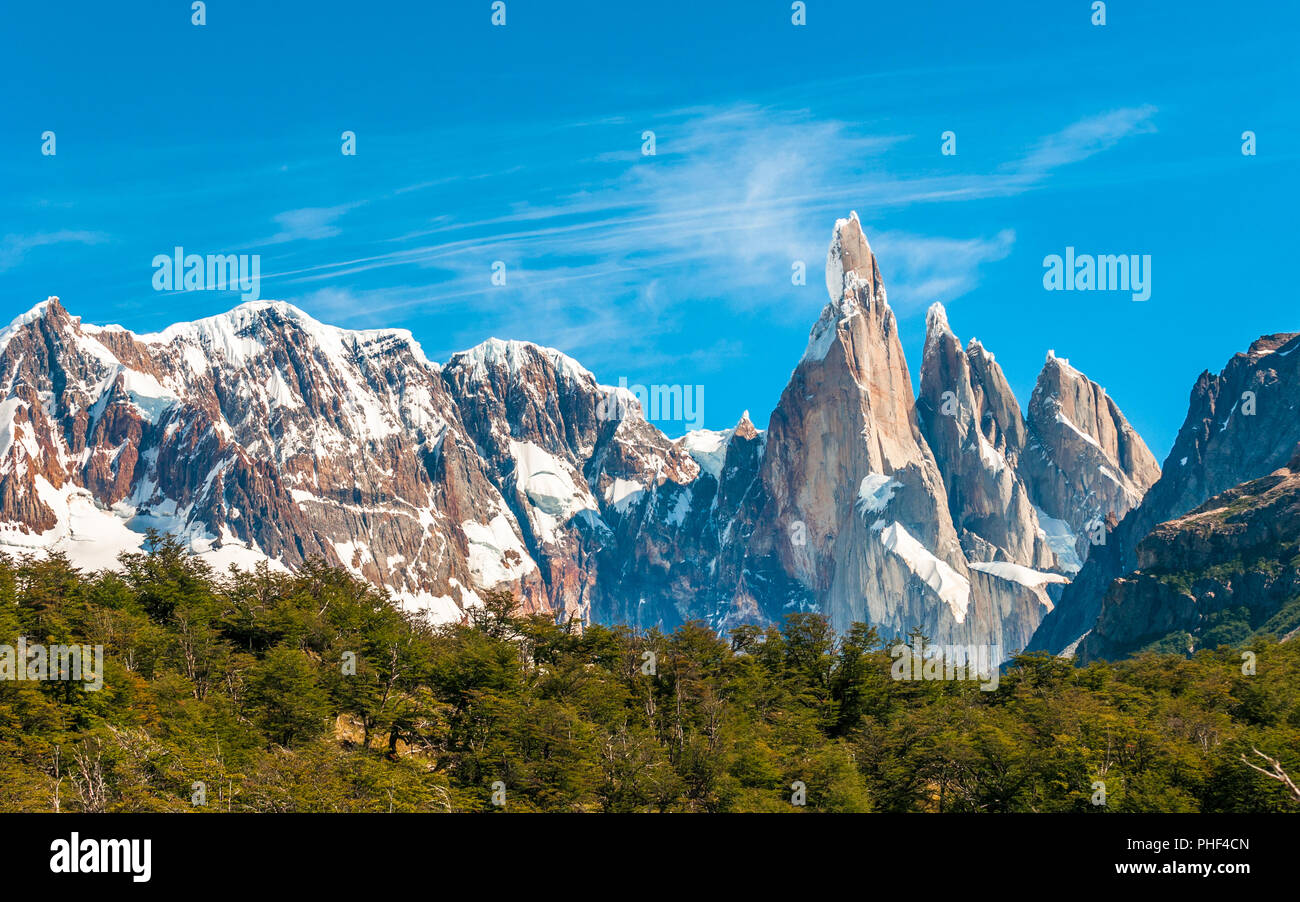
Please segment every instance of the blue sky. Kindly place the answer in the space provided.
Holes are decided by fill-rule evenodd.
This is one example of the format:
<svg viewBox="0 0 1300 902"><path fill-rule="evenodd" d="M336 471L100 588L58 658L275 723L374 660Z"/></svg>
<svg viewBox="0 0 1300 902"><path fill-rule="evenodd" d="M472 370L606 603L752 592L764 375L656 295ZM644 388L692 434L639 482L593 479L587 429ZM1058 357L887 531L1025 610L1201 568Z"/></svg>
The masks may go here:
<svg viewBox="0 0 1300 902"><path fill-rule="evenodd" d="M289 300L327 323L410 328L434 360L493 336L537 341L569 352L606 382L703 385L706 425L725 429L747 408L761 427L799 358L826 295L821 273L833 219L857 209L879 258L915 379L928 304L939 299L962 340L975 336L997 355L1024 405L1048 347L1104 385L1162 459L1182 421L1191 384L1263 333L1300 329L1293 283L1297 173L1297 7L1273 2L1109 2L1105 27L1090 25L1090 2L807 2L807 26L790 25L790 2L507 2L507 26L492 27L489 1L425 3L262 3L211 0L205 27L191 26L189 2L6 4L0 15L0 62L6 100L0 126L0 285L5 321L53 293L84 319L146 331L231 308L240 298L227 292L155 293L151 260L181 244L189 253L260 253L263 297ZM1042 258L1070 245L1082 252L1152 255L1152 299L1136 304L1124 293L1044 291ZM1256 131L1258 155L1241 155L1241 132ZM957 155L939 154L943 131L957 133ZM357 155L340 154L342 131L357 133ZM807 285L790 284L794 260L807 262ZM40 155L43 131L56 132L57 155ZM656 132L656 155L641 154L643 131ZM495 260L507 264L505 287L490 282Z"/></svg>

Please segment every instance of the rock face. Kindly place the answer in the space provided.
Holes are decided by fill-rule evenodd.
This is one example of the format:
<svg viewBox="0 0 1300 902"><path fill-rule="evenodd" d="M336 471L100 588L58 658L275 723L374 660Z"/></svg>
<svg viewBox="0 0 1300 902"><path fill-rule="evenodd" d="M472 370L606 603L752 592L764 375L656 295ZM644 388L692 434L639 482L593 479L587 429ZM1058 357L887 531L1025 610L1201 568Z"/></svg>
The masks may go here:
<svg viewBox="0 0 1300 902"><path fill-rule="evenodd" d="M949 518L942 478L917 425L909 373L876 261L855 216L837 222L825 270L830 300L813 329L806 350L771 418L759 485L742 514L748 542L731 604L739 616L755 610L770 618L791 607L821 608L839 629L863 619L902 630L923 623L934 637L965 621L970 603L969 578L956 533ZM890 547L924 550L935 584L913 579L908 563Z"/></svg>
<svg viewBox="0 0 1300 902"><path fill-rule="evenodd" d="M409 334L398 330L350 331L323 325L286 303L258 302L148 336L82 324L52 297L0 332L0 547L14 553L62 551L87 568L114 566L118 553L139 550L150 527L174 535L215 565L292 567L316 556L387 588L402 605L440 620L459 619L487 588L512 591L525 609L558 617L670 625L709 614L710 580L723 530L757 472L763 439L747 418L726 433L698 432L673 442L645 421L634 396L605 386L563 353L525 343L491 340L439 366L427 360Z"/></svg>
<svg viewBox="0 0 1300 902"><path fill-rule="evenodd" d="M265 560L285 568L317 556L391 589L406 602L443 618L455 616L489 577L499 577L532 609L545 609L545 593L534 562L510 542L516 530L511 514L491 485L440 376L406 332L351 332L324 326L286 304L256 303L151 336L84 325L52 298L12 324L0 340L0 378L7 389L3 418L8 440L0 448L0 492L9 500L0 510L0 543L17 550L63 549L86 566L110 566L119 552L139 549L146 528L175 534L217 565ZM466 524L483 524L503 546L499 565L476 552L480 535Z"/></svg>
<svg viewBox="0 0 1300 902"><path fill-rule="evenodd" d="M917 409L923 431L942 472L949 508L967 558L977 562L1006 561L1032 568L1057 570L1059 566L1019 472L1027 435L1020 408L994 356L973 339L965 351L949 327L943 306L934 304L927 315L927 333Z"/></svg>
<svg viewBox="0 0 1300 902"><path fill-rule="evenodd" d="M508 510L505 524L513 524L524 559L535 561L541 573L546 608L566 618L585 616L591 601L595 572L588 563L607 541L611 531L601 518L596 486L589 485L583 470L597 447L610 440L617 424L601 422L596 411L605 394L590 374L557 352L524 343L491 340L473 349L453 356L443 371L443 380L462 415L467 438ZM480 574L477 584L491 583Z"/></svg>
<svg viewBox="0 0 1300 902"><path fill-rule="evenodd" d="M1247 352L1235 355L1220 374L1201 373L1191 393L1188 413L1159 478L1140 503L1107 535L1105 544L1093 548L1089 562L1063 594L1059 605L1045 620L1030 648L1059 652L1072 649L1095 622L1110 583L1138 567L1138 545L1159 524L1184 515L1214 496L1244 482L1263 477L1285 465L1300 438L1300 358L1300 334L1267 335L1254 342Z"/></svg>
<svg viewBox="0 0 1300 902"><path fill-rule="evenodd" d="M1137 546L1137 570L1112 582L1104 597L1097 621L1077 650L1081 661L1117 657L1148 647L1171 652L1190 652L1198 648L1243 642L1256 633L1286 638L1300 632L1300 449L1299 445L1287 466L1265 477L1245 483L1216 496L1187 515L1158 524Z"/></svg>
<svg viewBox="0 0 1300 902"><path fill-rule="evenodd" d="M470 351L454 355L442 373L473 447L486 465L486 473L519 526L520 542L540 569L549 607L557 616L645 626L676 624L708 615L721 525L732 513L757 470L762 436L746 418L727 432L696 431L674 442L644 420L636 399L627 392L597 385L591 374L561 353L525 343L491 340Z"/></svg>
<svg viewBox="0 0 1300 902"><path fill-rule="evenodd" d="M826 267L829 301L811 332L806 351L771 418L760 474L732 525L719 573L724 623L757 618L772 620L789 610L820 610L841 630L857 620L872 623L888 634L903 634L917 626L935 642L1001 644L1006 654L1023 647L1050 603L1043 586L1064 578L1031 569L1052 560L1031 523L992 523L1010 510L1032 518L1032 508L1015 493L1015 477L979 472L980 484L967 490L965 470L955 468L946 477L922 432L907 365L876 260L855 215L836 223ZM1021 425L1000 373L981 355L978 382L989 403L975 403L969 367L959 368L969 411L988 412L987 428L995 443L972 465L974 474ZM954 520L947 484L963 492L955 508L971 513L962 521L973 555L969 560ZM954 447L982 432L963 421L967 434L951 436Z"/></svg>
<svg viewBox="0 0 1300 902"><path fill-rule="evenodd" d="M647 422L634 395L604 385L562 353L523 342L490 340L438 366L401 330L352 331L326 326L283 302L256 302L151 335L83 324L50 298L0 332L0 547L14 553L64 551L81 567L112 567L119 553L140 548L148 527L172 534L216 565L291 567L318 556L389 590L400 604L440 620L461 619L485 589L508 589L525 610L575 619L669 628L696 618L723 630L745 622L771 623L794 611L823 611L838 629L864 620L892 637L919 628L936 643L1000 645L1004 656L1026 646L1071 572L1084 517L1128 511L1155 476L1150 456L1105 393L1061 361L1048 360L1026 420L993 356L974 340L963 351L939 306L931 312L918 402L875 257L855 214L835 224L825 272L829 299L764 433L746 415L728 431L697 430L673 441Z"/></svg>
<svg viewBox="0 0 1300 902"><path fill-rule="evenodd" d="M1156 460L1105 390L1050 351L1032 394L1028 413L1026 450L1021 457L1021 471L1031 496L1049 519L1064 522L1074 536L1074 555L1078 562L1086 560L1094 541L1139 503L1161 473ZM1059 556L1070 561L1069 550L1058 544Z"/></svg>

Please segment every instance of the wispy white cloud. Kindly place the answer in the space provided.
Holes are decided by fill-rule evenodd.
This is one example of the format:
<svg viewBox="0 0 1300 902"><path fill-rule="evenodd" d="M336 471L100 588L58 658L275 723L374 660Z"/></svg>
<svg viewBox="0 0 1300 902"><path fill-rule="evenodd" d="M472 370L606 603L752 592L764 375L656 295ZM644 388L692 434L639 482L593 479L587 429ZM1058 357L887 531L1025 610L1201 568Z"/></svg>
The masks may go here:
<svg viewBox="0 0 1300 902"><path fill-rule="evenodd" d="M1123 108L1079 120L1062 130L1043 139L1021 160L1012 167L1020 173L1028 175L1044 175L1059 167L1081 161L1113 147L1122 140L1133 135L1154 133L1156 129L1153 119L1158 109L1150 104L1137 107Z"/></svg>
<svg viewBox="0 0 1300 902"><path fill-rule="evenodd" d="M820 292L794 291L790 281L792 263L803 260L813 283L821 267L832 220L859 208L885 268L891 299L904 310L958 297L978 286L980 268L1007 257L1015 241L1015 231L1004 227L973 235L918 234L896 230L873 232L870 225L913 205L1011 196L1048 187L1054 172L1107 150L1130 136L1154 131L1153 106L1120 109L1078 120L1034 143L1025 154L987 172L899 171L895 151L915 138L870 126L817 117L805 111L739 105L675 111L654 121L657 154L592 162L584 168L585 182L566 181L564 194L540 188L505 205L486 179L480 203L437 215L424 226L334 262L296 267L264 275L264 281L304 287L377 276L385 269L403 273L400 282L428 287L380 290L333 304L345 321L374 321L397 309L465 311L466 333L446 336L451 349L490 330L504 337L524 335L596 361L606 354L625 359L632 345L648 358L659 352L655 339L680 327L683 306L709 301L791 322L807 319L824 300ZM282 234L303 238L333 235L346 206L281 213ZM490 283L490 266L497 259L508 265L508 292Z"/></svg>
<svg viewBox="0 0 1300 902"><path fill-rule="evenodd" d="M870 241L884 268L891 304L904 312L910 312L937 300L947 302L972 290L976 286L979 266L1003 259L1009 255L1015 242L1015 230L1005 229L990 238L955 239L887 231L878 234Z"/></svg>
<svg viewBox="0 0 1300 902"><path fill-rule="evenodd" d="M329 207L311 207L288 210L274 216L273 221L279 228L279 232L264 240L264 244L274 244L295 241L312 241L336 237L341 233L336 223L343 215L360 204L356 202Z"/></svg>
<svg viewBox="0 0 1300 902"><path fill-rule="evenodd" d="M36 248L70 243L74 244L91 245L105 243L110 237L101 231L62 230L40 232L28 235L10 234L0 240L0 271L10 269L19 264L30 251Z"/></svg>

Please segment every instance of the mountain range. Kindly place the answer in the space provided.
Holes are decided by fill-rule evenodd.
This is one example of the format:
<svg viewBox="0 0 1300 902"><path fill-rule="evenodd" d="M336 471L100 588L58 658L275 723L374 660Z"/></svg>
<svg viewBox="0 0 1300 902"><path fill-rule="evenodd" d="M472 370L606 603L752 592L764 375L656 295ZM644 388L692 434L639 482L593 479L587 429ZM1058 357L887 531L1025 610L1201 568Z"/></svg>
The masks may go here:
<svg viewBox="0 0 1300 902"><path fill-rule="evenodd" d="M744 416L728 431L697 430L672 440L649 422L629 390L602 385L573 358L531 343L492 339L435 364L405 330L348 330L325 325L285 302L258 301L150 335L83 323L51 296L0 331L0 548L13 554L62 552L81 568L112 567L120 553L140 550L150 529L173 535L215 566L291 568L317 557L387 589L399 605L437 621L462 620L487 589L511 591L522 610L557 618L669 628L699 619L722 631L799 612L822 612L840 631L861 620L892 636L919 629L935 643L995 645L1002 659L1026 647L1090 659L1171 643L1189 647L1262 629L1286 635L1297 627L1298 362L1298 334L1267 335L1194 386L1185 423L1163 469L1107 392L1051 350L1023 410L992 353L972 338L963 348L939 304L930 307L917 395L877 261L855 213L835 223L825 266L828 301L764 431Z"/></svg>

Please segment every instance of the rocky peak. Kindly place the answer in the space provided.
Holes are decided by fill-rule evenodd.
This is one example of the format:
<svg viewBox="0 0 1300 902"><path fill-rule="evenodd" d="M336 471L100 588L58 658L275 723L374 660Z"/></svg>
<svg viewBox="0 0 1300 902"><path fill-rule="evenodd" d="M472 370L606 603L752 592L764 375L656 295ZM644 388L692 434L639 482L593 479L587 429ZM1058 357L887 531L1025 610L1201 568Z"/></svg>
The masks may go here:
<svg viewBox="0 0 1300 902"><path fill-rule="evenodd" d="M756 438L760 433L753 424L750 418L749 411L745 410L736 425L733 429L732 434L737 437L748 440Z"/></svg>
<svg viewBox="0 0 1300 902"><path fill-rule="evenodd" d="M66 310L62 305L58 296L49 296L46 300L39 302L23 313L14 318L1 334L7 335L22 327L48 315L53 316L67 316Z"/></svg>
<svg viewBox="0 0 1300 902"><path fill-rule="evenodd" d="M965 352L949 325L944 308L936 302L927 312L927 330L917 410L923 432L942 472L952 519L960 533L963 550L971 561L1005 561L1033 568L1050 569L1058 566L1016 468L1023 432L1019 408L996 361L975 341Z"/></svg>
<svg viewBox="0 0 1300 902"><path fill-rule="evenodd" d="M1002 451L1012 465L1017 466L1026 441L1026 429L1021 409L1000 366L992 353L987 351L977 339L973 338L968 342L966 353L976 391L982 398L981 429L991 442Z"/></svg>
<svg viewBox="0 0 1300 902"><path fill-rule="evenodd" d="M1257 361L1268 355L1278 352L1283 351L1283 356L1289 356L1289 350L1287 346L1294 342L1300 333L1278 333L1262 336L1254 341L1243 355L1253 361Z"/></svg>
<svg viewBox="0 0 1300 902"><path fill-rule="evenodd" d="M939 302L933 302L927 310L926 319L926 350L930 348L932 342L942 339L950 340L955 343L957 339L949 323L944 305Z"/></svg>
<svg viewBox="0 0 1300 902"><path fill-rule="evenodd" d="M975 635L994 636L1009 649L1022 647L1045 610L1044 597L1003 574L971 572L950 512L943 476L920 427L908 369L878 266L856 215L836 221L827 256L828 303L811 331L807 349L770 418L760 472L727 530L732 542L723 544L719 583L729 606L725 623L748 619L775 620L790 610L821 610L841 629L858 620L901 633L916 626L942 642ZM965 358L959 346L944 338L954 372L964 372ZM933 311L932 343L949 333L940 307ZM969 403L970 379L964 378Z"/></svg>
<svg viewBox="0 0 1300 902"><path fill-rule="evenodd" d="M812 328L803 360L823 360L837 343L835 338L860 314L878 322L882 331L896 331L892 312L886 303L883 283L875 257L870 248L855 211L849 218L836 220L826 260L826 284L829 300L817 322ZM850 346L849 361L857 362Z"/></svg>
<svg viewBox="0 0 1300 902"><path fill-rule="evenodd" d="M1286 459L1292 442L1300 438L1300 401L1296 400L1300 385L1300 333L1283 333L1264 336L1254 341L1246 352L1235 355L1219 374L1202 373L1191 393L1188 414L1166 462L1167 477L1155 488L1146 515L1164 519L1187 511L1229 487L1272 471ZM1152 528L1160 519L1149 522Z"/></svg>
<svg viewBox="0 0 1300 902"><path fill-rule="evenodd" d="M1103 523L1119 520L1138 504L1161 473L1154 457L1105 390L1050 350L1033 392L1028 410L1026 445L1020 468L1031 498L1051 519L1063 522L1074 537L1075 553L1083 561L1102 536Z"/></svg>
<svg viewBox="0 0 1300 902"><path fill-rule="evenodd" d="M623 412L620 404L600 405L610 390L598 386L593 375L562 352L530 343L490 339L472 349L454 354L442 372L443 380L465 414L465 421L479 447L507 455L509 438L532 442L552 453L561 453L576 465L591 454L602 428L613 429ZM630 406L628 410L639 416L639 409Z"/></svg>
<svg viewBox="0 0 1300 902"><path fill-rule="evenodd" d="M1062 596L1061 602L1034 639L1034 647L1057 652L1071 645L1096 622L1103 598L1111 582L1137 568L1137 545L1161 523L1178 517L1239 484L1265 476L1287 464L1300 437L1300 334L1285 333L1261 337L1245 352L1234 355L1218 375L1203 371L1192 389L1187 416L1160 475L1138 507L1125 516L1103 546L1094 548L1092 558Z"/></svg>
<svg viewBox="0 0 1300 902"><path fill-rule="evenodd" d="M71 318L62 304L58 296L49 296L46 300L39 302L23 313L14 318L9 324L0 331L0 345L20 329L47 317L54 320L66 320Z"/></svg>
<svg viewBox="0 0 1300 902"><path fill-rule="evenodd" d="M1051 424L1063 426L1093 444L1141 487L1139 497L1160 474L1157 462L1104 389L1092 381L1062 358L1050 351L1030 399L1030 427L1037 427L1039 435L1050 435L1058 431Z"/></svg>
<svg viewBox="0 0 1300 902"><path fill-rule="evenodd" d="M826 265L826 283L831 302L840 302L850 295L870 299L878 293L881 283L878 265L861 226L857 213L853 211L847 219L837 219L828 251Z"/></svg>

